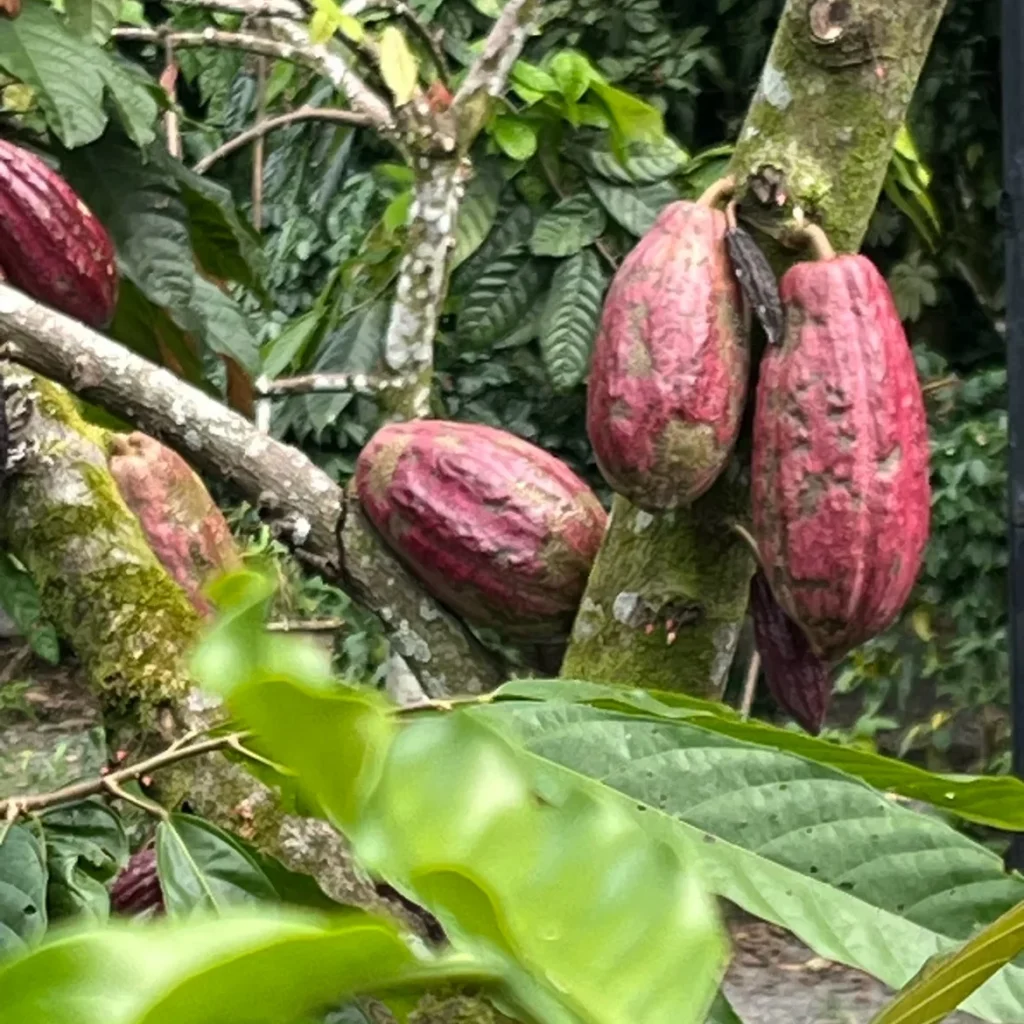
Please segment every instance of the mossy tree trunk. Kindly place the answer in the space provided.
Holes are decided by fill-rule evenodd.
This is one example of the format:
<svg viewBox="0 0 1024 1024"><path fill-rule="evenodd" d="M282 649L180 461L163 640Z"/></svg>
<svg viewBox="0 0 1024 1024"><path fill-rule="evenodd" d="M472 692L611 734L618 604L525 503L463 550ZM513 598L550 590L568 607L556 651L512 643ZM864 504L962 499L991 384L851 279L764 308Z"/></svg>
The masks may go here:
<svg viewBox="0 0 1024 1024"><path fill-rule="evenodd" d="M896 140L946 0L788 0L740 136L730 170L737 178L743 218L768 235L781 240L799 216L819 222L829 234L837 250L854 251L860 246L881 189ZM588 585L561 674L619 685L665 688L713 697L722 691L744 615L754 561L731 524L744 518L748 499L745 467L734 464L725 478L691 508L651 517L617 497L608 533Z"/></svg>

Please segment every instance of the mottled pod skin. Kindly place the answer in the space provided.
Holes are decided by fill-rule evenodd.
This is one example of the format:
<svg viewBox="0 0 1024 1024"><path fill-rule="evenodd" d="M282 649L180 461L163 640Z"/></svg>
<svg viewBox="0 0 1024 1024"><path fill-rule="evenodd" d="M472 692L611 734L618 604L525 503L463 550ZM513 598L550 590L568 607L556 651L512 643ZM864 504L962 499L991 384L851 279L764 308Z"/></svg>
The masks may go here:
<svg viewBox="0 0 1024 1024"><path fill-rule="evenodd" d="M193 605L201 615L210 615L213 609L203 594L204 587L217 575L241 568L241 558L227 522L199 477L178 454L147 435L138 432L125 436L115 436L110 443L109 469L126 504L139 520L150 547L168 573L186 592Z"/></svg>
<svg viewBox="0 0 1024 1024"><path fill-rule="evenodd" d="M158 875L155 849L148 848L133 855L126 866L114 881L110 891L111 910L115 915L131 917L150 916L163 913L165 909L163 894Z"/></svg>
<svg viewBox="0 0 1024 1024"><path fill-rule="evenodd" d="M607 515L592 490L556 457L509 433L483 425L426 420L384 426L363 449L357 462L355 480L361 507L387 544L433 594L469 624L493 628L511 638L538 639L563 636L569 631L606 526Z"/></svg>
<svg viewBox="0 0 1024 1024"><path fill-rule="evenodd" d="M763 573L758 570L751 583L751 610L756 646L767 686L777 704L811 734L818 735L825 720L832 693L829 665L812 650L807 637L778 604Z"/></svg>
<svg viewBox="0 0 1024 1024"><path fill-rule="evenodd" d="M724 469L739 431L747 387L749 356L742 301L724 242L728 224L723 212L700 203L682 201L670 204L619 267L606 296L588 383L587 428L600 469L611 487L639 507L654 512L688 504L705 492Z"/></svg>
<svg viewBox="0 0 1024 1024"><path fill-rule="evenodd" d="M33 298L94 328L105 328L113 317L118 291L115 250L107 231L68 184L36 155L0 139L0 267L7 281Z"/></svg>
<svg viewBox="0 0 1024 1024"><path fill-rule="evenodd" d="M913 358L887 284L872 262L858 254L795 264L783 278L780 291L788 313L782 346L768 348L762 361L757 391L752 458L754 533L771 587L782 607L803 628L817 654L832 661L890 626L905 605L918 573L929 532L930 504L927 427L923 400Z"/></svg>

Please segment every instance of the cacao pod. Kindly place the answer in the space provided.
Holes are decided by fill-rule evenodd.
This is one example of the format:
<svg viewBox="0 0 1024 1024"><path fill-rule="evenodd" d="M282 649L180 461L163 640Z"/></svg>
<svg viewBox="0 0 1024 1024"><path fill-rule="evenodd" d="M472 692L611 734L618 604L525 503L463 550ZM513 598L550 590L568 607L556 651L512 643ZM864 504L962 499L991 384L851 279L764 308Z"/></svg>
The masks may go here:
<svg viewBox="0 0 1024 1024"><path fill-rule="evenodd" d="M147 435L136 432L126 436L116 435L110 443L109 469L126 504L139 520L150 547L169 574L186 592L197 611L204 616L213 610L201 592L212 577L241 567L241 559L226 521L198 476L178 454Z"/></svg>
<svg viewBox="0 0 1024 1024"><path fill-rule="evenodd" d="M688 504L707 491L725 467L739 432L747 388L749 354L742 300L726 248L727 216L709 204L717 193L711 189L699 202L680 201L670 204L617 270L605 299L588 382L587 431L601 471L611 487L639 507L650 511L665 510Z"/></svg>
<svg viewBox="0 0 1024 1024"><path fill-rule="evenodd" d="M544 638L565 635L570 628L606 526L607 515L593 492L571 469L547 452L507 432L483 425L428 420L386 425L375 434L357 459L355 478L360 506L386 543L435 597L470 624L493 628L512 638Z"/></svg>
<svg viewBox="0 0 1024 1024"><path fill-rule="evenodd" d="M4 276L16 287L40 302L96 328L106 327L113 317L118 291L115 250L107 231L65 180L37 156L0 139L0 263Z"/></svg>
<svg viewBox="0 0 1024 1024"><path fill-rule="evenodd" d="M163 895L158 875L155 849L150 848L138 852L132 856L124 869L115 880L110 891L111 910L117 915L136 917L144 914L161 913L165 910Z"/></svg>
<svg viewBox="0 0 1024 1024"><path fill-rule="evenodd" d="M769 690L777 704L811 734L818 735L824 722L831 696L830 670L828 664L814 653L805 634L786 614L776 600L763 573L758 570L751 583L751 608L756 648L761 659L763 673Z"/></svg>
<svg viewBox="0 0 1024 1024"><path fill-rule="evenodd" d="M927 428L923 398L911 352L887 284L873 264L861 255L828 256L794 265L784 276L780 288L788 316L782 345L767 350L762 361L756 399L752 464L754 534L771 588L786 613L800 625L818 655L832 661L887 628L903 609L918 574L929 531L930 505Z"/></svg>

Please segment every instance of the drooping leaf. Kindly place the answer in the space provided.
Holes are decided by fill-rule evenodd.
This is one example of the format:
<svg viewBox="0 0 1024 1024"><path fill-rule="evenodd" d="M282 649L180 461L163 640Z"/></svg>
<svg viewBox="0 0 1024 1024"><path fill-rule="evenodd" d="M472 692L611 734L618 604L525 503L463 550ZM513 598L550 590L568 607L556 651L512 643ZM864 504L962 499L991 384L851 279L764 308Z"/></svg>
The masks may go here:
<svg viewBox="0 0 1024 1024"><path fill-rule="evenodd" d="M667 722L556 701L542 705L501 703L467 712L503 729L531 751L579 777L599 778L633 807L644 805L643 821L653 834L671 843L675 836L698 854L713 891L759 917L789 929L821 956L854 966L897 988L907 983L930 957L957 949L958 943L1024 897L1024 879L1006 874L999 857L939 821L897 806L858 780L797 757L729 739L685 721ZM1024 968L1011 964L969 998L964 1009L996 1024L1009 1024L1024 1017Z"/></svg>
<svg viewBox="0 0 1024 1024"><path fill-rule="evenodd" d="M313 340L324 319L322 311L314 308L286 325L279 335L261 348L262 373L272 379L281 376L295 360L300 359L303 352Z"/></svg>
<svg viewBox="0 0 1024 1024"><path fill-rule="evenodd" d="M46 897L47 883L46 856L43 844L34 832L21 825L8 826L0 824L0 955L1 964L2 958L36 945L45 933L47 925Z"/></svg>
<svg viewBox="0 0 1024 1024"><path fill-rule="evenodd" d="M540 346L546 370L555 390L562 391L571 390L585 378L589 366L592 347L600 321L603 297L608 282L597 253L592 248L587 248L559 264L553 275L550 291L541 317Z"/></svg>
<svg viewBox="0 0 1024 1024"><path fill-rule="evenodd" d="M51 664L57 664L60 655L59 639L54 626L43 615L40 594L31 576L7 552L0 552L0 606L28 640L34 652Z"/></svg>
<svg viewBox="0 0 1024 1024"><path fill-rule="evenodd" d="M66 0L65 7L68 27L77 35L91 39L101 45L107 42L113 29L118 23L121 11L121 0Z"/></svg>
<svg viewBox="0 0 1024 1024"><path fill-rule="evenodd" d="M465 344L474 348L483 348L492 343L520 324L521 320L545 285L549 272L545 264L526 254L499 258L492 263L471 286L464 297L458 320L458 337Z"/></svg>
<svg viewBox="0 0 1024 1024"><path fill-rule="evenodd" d="M574 255L598 239L604 230L607 222L604 211L591 195L582 193L559 202L536 222L530 242L531 252L537 256L564 257Z"/></svg>
<svg viewBox="0 0 1024 1024"><path fill-rule="evenodd" d="M381 73L398 106L402 106L410 101L416 89L418 77L418 67L416 59L409 47L402 32L396 26L390 25L383 30L379 45Z"/></svg>
<svg viewBox="0 0 1024 1024"><path fill-rule="evenodd" d="M237 303L228 295L214 284L198 274L195 279L191 306L187 313L177 315L176 319L202 339L211 351L233 359L253 377L259 371L258 344L250 322Z"/></svg>
<svg viewBox="0 0 1024 1024"><path fill-rule="evenodd" d="M591 178L588 183L594 194L611 217L634 236L641 237L649 230L663 208L680 197L675 187L667 181L641 187L617 186L598 178Z"/></svg>
<svg viewBox="0 0 1024 1024"><path fill-rule="evenodd" d="M507 115L500 115L494 121L491 131L494 140L505 154L515 161L524 162L532 157L537 149L538 140L536 126L523 118Z"/></svg>
<svg viewBox="0 0 1024 1024"><path fill-rule="evenodd" d="M294 1021L354 994L403 986L497 982L496 974L466 957L435 957L416 953L391 921L353 910L331 916L263 909L200 922L163 921L142 927L119 923L96 931L62 937L25 956L0 962L4 1021L46 1024L224 1024L247 1021Z"/></svg>
<svg viewBox="0 0 1024 1024"><path fill-rule="evenodd" d="M635 141L646 142L656 142L664 136L664 125L662 115L658 109L630 93L611 85L600 79L591 80L590 88L600 99L607 109L613 124L613 136L617 137L622 145Z"/></svg>
<svg viewBox="0 0 1024 1024"><path fill-rule="evenodd" d="M475 175L469 184L459 211L455 234L456 244L449 261L449 270L451 273L480 248L494 225L499 208L501 192L504 185L504 177L498 164L494 162L485 162L477 167Z"/></svg>
<svg viewBox="0 0 1024 1024"><path fill-rule="evenodd" d="M68 149L85 145L101 136L108 121L103 99L109 96L131 138L139 145L149 144L155 137L154 125L158 111L155 100L142 83L89 38L83 38L68 29L44 0L24 0L19 17L0 19L0 68L35 90L41 108L52 131Z"/></svg>
<svg viewBox="0 0 1024 1024"><path fill-rule="evenodd" d="M158 872L168 914L185 917L197 911L222 912L236 905L260 901L273 902L277 896L273 886L253 857L227 833L203 819L183 814L174 814L158 826L156 838Z"/></svg>
<svg viewBox="0 0 1024 1024"><path fill-rule="evenodd" d="M573 103L579 102L597 77L595 70L586 57L576 51L564 50L556 53L549 62L548 70L565 99Z"/></svg>
<svg viewBox="0 0 1024 1024"><path fill-rule="evenodd" d="M873 1020L871 1024L937 1024L958 1008L963 1001L1003 967L1015 959L1024 948L1024 902L1006 913L961 947L957 952L929 965Z"/></svg>

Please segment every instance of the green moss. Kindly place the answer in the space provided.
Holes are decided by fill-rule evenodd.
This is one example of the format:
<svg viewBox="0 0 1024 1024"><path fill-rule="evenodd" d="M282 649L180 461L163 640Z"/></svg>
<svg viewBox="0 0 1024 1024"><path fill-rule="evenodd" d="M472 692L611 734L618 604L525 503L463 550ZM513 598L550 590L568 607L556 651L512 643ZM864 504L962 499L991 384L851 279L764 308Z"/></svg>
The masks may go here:
<svg viewBox="0 0 1024 1024"><path fill-rule="evenodd" d="M426 994L418 1001L416 1008L408 1015L408 1024L512 1024L512 1020L497 1010L485 999L474 994L440 991Z"/></svg>

